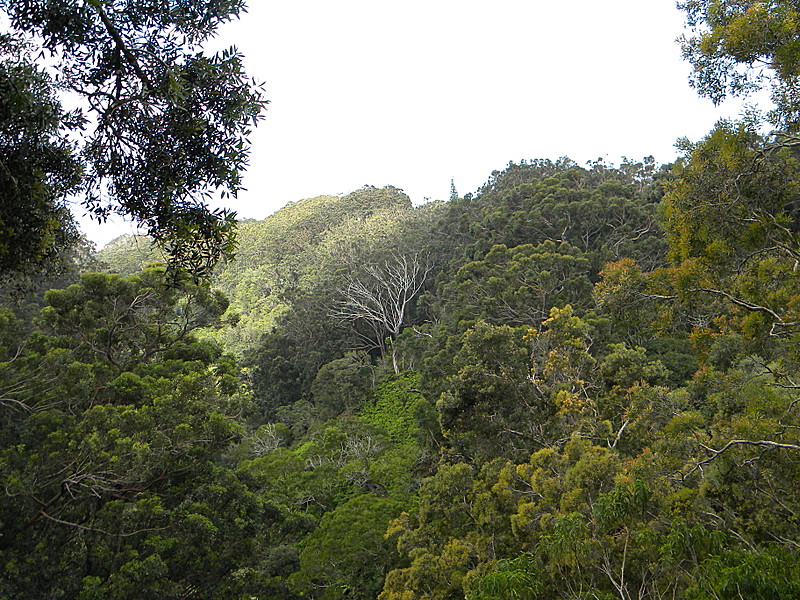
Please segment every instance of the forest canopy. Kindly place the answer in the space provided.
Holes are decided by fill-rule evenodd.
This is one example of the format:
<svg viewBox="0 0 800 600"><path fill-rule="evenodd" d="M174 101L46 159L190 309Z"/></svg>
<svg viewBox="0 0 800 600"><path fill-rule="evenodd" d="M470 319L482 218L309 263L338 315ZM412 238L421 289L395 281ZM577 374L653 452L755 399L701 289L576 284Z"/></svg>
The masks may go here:
<svg viewBox="0 0 800 600"><path fill-rule="evenodd" d="M237 261L219 263L207 279L159 262L158 237L121 237L97 254L73 249L73 270L21 293L0 288L0 561L0 598L380 600L656 599L725 600L800 598L800 402L800 224L795 105L785 95L766 127L758 115L720 122L700 141L681 141L682 156L672 166L651 159L581 165L569 159L519 161L493 173L477 192L415 207L400 188L366 186L347 195L314 197L289 204L265 220L239 222ZM693 31L682 41L700 92L716 98L766 85L788 95L794 86L795 10L790 2L681 2ZM99 178L81 149L60 146L55 132L64 118L47 74L30 63L24 59L2 63L24 110L43 118L27 120L14 139L47 139L31 157L52 170L19 171L20 189L41 190L36 178L47 174L40 217L59 230L48 201ZM103 19L117 3L87 3L57 27L75 52L87 51L86 40L111 35ZM197 41L240 5L215 2L209 14L173 2L188 39ZM126 13L141 35L159 35L165 5L140 4ZM40 4L20 4L15 23L49 34ZM121 90L102 92L151 94L131 63ZM161 191L147 187L127 190L160 207ZM124 59L112 36L105 60ZM172 106L165 90L162 104L153 117L167 116Z"/></svg>

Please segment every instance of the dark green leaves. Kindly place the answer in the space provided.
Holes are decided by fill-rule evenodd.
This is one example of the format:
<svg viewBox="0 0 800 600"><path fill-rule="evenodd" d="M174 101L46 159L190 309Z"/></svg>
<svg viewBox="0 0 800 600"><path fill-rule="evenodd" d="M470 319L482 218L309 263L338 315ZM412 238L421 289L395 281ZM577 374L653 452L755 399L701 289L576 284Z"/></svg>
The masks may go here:
<svg viewBox="0 0 800 600"><path fill-rule="evenodd" d="M75 190L81 179L82 167L72 144L59 136L62 124L68 117L56 99L51 78L33 64L30 47L4 34L0 35L0 274L38 266L48 261L56 261L64 248L76 242L77 234L65 202L65 196Z"/></svg>
<svg viewBox="0 0 800 600"><path fill-rule="evenodd" d="M85 172L72 182L73 189L80 180L84 207L101 222L114 212L138 222L169 252L173 265L203 277L220 258L232 256L234 248L234 215L226 211L210 211L206 205L210 198L235 196L241 187L241 175L247 164L249 129L256 124L266 104L260 88L243 71L241 55L233 49L209 57L203 53L199 44L213 34L218 25L234 17L244 7L241 1L171 2L103 2L95 1L81 4L42 2L0 2L0 8L10 19L17 35L30 35L52 53L60 85L82 96L89 120L71 119L52 111L49 135L67 139L79 140L75 149L85 161ZM47 204L59 206L67 190L55 189ZM22 113L13 115L14 124L34 122L35 116ZM33 222L24 226L39 231L44 225ZM40 78L40 85L52 90L52 83ZM26 192L27 203L33 192Z"/></svg>

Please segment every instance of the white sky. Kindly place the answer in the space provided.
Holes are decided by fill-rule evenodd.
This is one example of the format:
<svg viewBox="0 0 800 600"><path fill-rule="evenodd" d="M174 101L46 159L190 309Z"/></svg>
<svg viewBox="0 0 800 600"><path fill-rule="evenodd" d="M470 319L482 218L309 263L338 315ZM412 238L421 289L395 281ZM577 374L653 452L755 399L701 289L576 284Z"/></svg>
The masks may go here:
<svg viewBox="0 0 800 600"><path fill-rule="evenodd" d="M687 82L690 66L682 60L675 40L683 30L683 17L672 0L454 0L406 0L400 3L377 0L250 0L249 12L223 29L214 49L234 44L244 53L248 72L264 84L270 104L264 120L252 136L251 166L244 179L247 190L226 204L242 217L264 218L290 201L319 195L348 193L365 185L402 187L415 203L449 197L451 176L461 195L478 189L495 169L501 170L512 160L569 156L580 164L601 157L615 164L624 156L637 160L652 154L659 163L674 161L676 138L700 139L722 116L738 116L740 105L714 107L710 101L698 98ZM89 236L100 245L127 230L124 226L85 227Z"/></svg>

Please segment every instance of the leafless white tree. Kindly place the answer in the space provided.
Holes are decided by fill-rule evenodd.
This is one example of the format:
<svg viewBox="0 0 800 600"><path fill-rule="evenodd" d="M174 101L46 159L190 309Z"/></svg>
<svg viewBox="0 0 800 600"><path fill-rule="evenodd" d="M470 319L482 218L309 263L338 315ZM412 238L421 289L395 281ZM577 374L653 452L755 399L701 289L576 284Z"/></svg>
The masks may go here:
<svg viewBox="0 0 800 600"><path fill-rule="evenodd" d="M286 444L285 434L281 431L279 426L275 424L267 424L260 427L254 434L251 441L251 451L254 456L259 457Z"/></svg>
<svg viewBox="0 0 800 600"><path fill-rule="evenodd" d="M342 299L337 302L332 315L341 320L364 323L370 328L369 341L385 356L387 352L387 337L391 346L394 371L398 374L399 368L394 342L406 323L410 304L423 287L431 267L420 263L418 256L396 256L380 265L367 266L360 277L350 276L345 287L340 290Z"/></svg>

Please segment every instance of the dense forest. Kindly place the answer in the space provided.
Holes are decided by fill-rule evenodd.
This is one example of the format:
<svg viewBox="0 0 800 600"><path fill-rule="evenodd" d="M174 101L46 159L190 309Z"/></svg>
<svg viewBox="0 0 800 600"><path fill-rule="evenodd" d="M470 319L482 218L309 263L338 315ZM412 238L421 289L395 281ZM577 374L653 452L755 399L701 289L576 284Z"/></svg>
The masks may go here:
<svg viewBox="0 0 800 600"><path fill-rule="evenodd" d="M27 50L0 36L0 91L27 89L15 102L54 122L0 107L0 176L18 183L4 189L0 249L0 598L139 599L431 600L660 599L713 600L800 598L800 152L800 13L793 2L689 1L680 4L692 31L681 42L698 92L715 100L770 88L775 109L720 123L699 142L679 141L683 156L670 166L649 159L580 165L569 159L511 162L474 193L414 206L400 188L366 186L349 194L299 200L261 221L240 220L192 202L203 181L178 185L184 166L171 162L141 190L135 178L172 158L123 149L107 174L91 153L120 131L100 118L86 148L39 144L43 164L24 167L35 146L17 143L27 135L52 141L62 115L54 98L31 93L49 81L21 58ZM82 188L96 210L124 212L148 225L150 236L119 238L97 253L71 229L57 198ZM242 135L262 99L239 87L237 110L204 147L180 146L195 168L219 169L219 147ZM114 3L88 2L80 17L39 32L73 50L83 48L91 14L106 26ZM167 107L184 99L212 126L216 101L153 85L153 95ZM196 76L244 78L234 54L185 68ZM51 18L26 4L28 12L0 0L16 26L34 30ZM130 23L158 31L159 8L144 2ZM246 159L237 154L222 178L233 194ZM140 99L115 97L112 80L108 120ZM202 37L207 21L192 15L180 27ZM129 133L147 149L165 141L148 132ZM117 186L117 206L102 205L102 185ZM218 2L219 20L239 5ZM132 76L157 81L155 70ZM31 196L41 205L23 215Z"/></svg>

